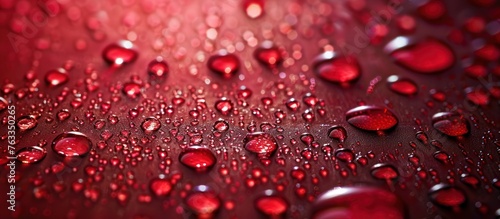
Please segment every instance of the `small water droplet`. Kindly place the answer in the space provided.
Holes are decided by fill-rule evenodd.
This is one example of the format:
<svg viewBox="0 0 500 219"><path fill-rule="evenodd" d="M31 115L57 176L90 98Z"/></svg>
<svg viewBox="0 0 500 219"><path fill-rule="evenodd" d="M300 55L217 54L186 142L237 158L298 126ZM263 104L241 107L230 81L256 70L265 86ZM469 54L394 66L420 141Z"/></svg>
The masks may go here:
<svg viewBox="0 0 500 219"><path fill-rule="evenodd" d="M66 132L59 135L53 140L52 144L52 148L56 153L65 157L70 157L83 156L87 154L90 150L92 146L91 140L85 135L79 132Z"/></svg>
<svg viewBox="0 0 500 219"><path fill-rule="evenodd" d="M380 131L387 130L392 128L398 124L398 120L396 116L388 109L383 107L371 106L360 106L349 110L346 114L346 118L347 122L357 128L368 131Z"/></svg>
<svg viewBox="0 0 500 219"><path fill-rule="evenodd" d="M2 97L0 97L0 113L4 111L6 109L7 109L9 104L7 100Z"/></svg>
<svg viewBox="0 0 500 219"><path fill-rule="evenodd" d="M66 83L69 79L69 75L67 71L66 70L62 68L58 68L58 69L51 70L46 73L45 76L45 81L48 86L53 87L59 86Z"/></svg>
<svg viewBox="0 0 500 219"><path fill-rule="evenodd" d="M347 137L347 132L344 127L336 125L332 127L331 127L328 132L328 137L332 138L330 139L335 139L341 142L345 142L344 141Z"/></svg>
<svg viewBox="0 0 500 219"><path fill-rule="evenodd" d="M17 159L21 162L25 164L29 164L36 163L42 160L46 157L47 153L47 151L43 148L36 146L31 146L23 148L16 153Z"/></svg>
<svg viewBox="0 0 500 219"><path fill-rule="evenodd" d="M394 166L388 164L378 163L380 164L375 164L371 169L371 174L374 178L386 180L387 181L396 179L399 175L398 172Z"/></svg>
<svg viewBox="0 0 500 219"><path fill-rule="evenodd" d="M38 124L38 122L35 116L31 115L27 115L27 116L20 117L16 125L18 125L17 126L21 132L24 132L35 128Z"/></svg>
<svg viewBox="0 0 500 219"><path fill-rule="evenodd" d="M216 110L222 114L223 115L228 115L232 112L234 104L233 106L233 103L231 101L225 98L221 98L223 99L216 101L215 106Z"/></svg>
<svg viewBox="0 0 500 219"><path fill-rule="evenodd" d="M264 41L261 45L261 46L256 49L254 53L254 57L262 64L269 68L274 68L278 65L283 61L283 58L280 49L274 45L271 41Z"/></svg>
<svg viewBox="0 0 500 219"><path fill-rule="evenodd" d="M415 95L418 91L418 87L416 83L413 80L405 78L402 78L398 76L394 75L388 77L387 82L388 85L390 90L396 93L408 96Z"/></svg>
<svg viewBox="0 0 500 219"><path fill-rule="evenodd" d="M219 74L225 78L230 78L234 75L236 74L240 67L240 62L237 56L233 54L228 54L228 53L224 51L220 51L218 54L211 56L208 60L207 64L208 68L214 72Z"/></svg>
<svg viewBox="0 0 500 219"><path fill-rule="evenodd" d="M141 127L146 134L151 134L156 131L158 131L161 127L161 122L157 119L153 117L148 117L150 118L147 118L142 122Z"/></svg>
<svg viewBox="0 0 500 219"><path fill-rule="evenodd" d="M249 151L259 155L259 156L268 157L274 153L277 149L278 145L274 137L271 135L267 133L259 132L255 132L253 133L248 133L245 138L244 141L245 145L245 149Z"/></svg>
<svg viewBox="0 0 500 219"><path fill-rule="evenodd" d="M122 92L128 97L132 99L134 99L140 96L142 92L142 87L140 84L133 82L128 82L123 85Z"/></svg>
<svg viewBox="0 0 500 219"><path fill-rule="evenodd" d="M229 128L229 124L224 120L219 120L215 122L213 127L214 129L215 130L219 132L224 132L228 130Z"/></svg>
<svg viewBox="0 0 500 219"><path fill-rule="evenodd" d="M172 189L172 185L169 180L166 179L162 176L160 176L160 177L152 179L150 182L149 187L152 192L158 197L162 197L167 196L169 195Z"/></svg>
<svg viewBox="0 0 500 219"><path fill-rule="evenodd" d="M136 60L138 56L138 51L134 50L134 46L132 42L126 40L122 40L115 43L111 44L104 48L102 55L103 59L109 64L115 66L119 66L130 63Z"/></svg>
<svg viewBox="0 0 500 219"><path fill-rule="evenodd" d="M199 146L191 146L191 147L184 149L179 155L179 161L184 165L193 169L194 169L199 172L204 172L208 170L212 167L214 166L217 161L215 156L211 150L205 147Z"/></svg>
<svg viewBox="0 0 500 219"><path fill-rule="evenodd" d="M147 69L147 71L150 76L151 77L156 80L164 79L167 75L169 72L169 67L167 63L167 62L164 61L163 57L161 57L159 56L148 64Z"/></svg>

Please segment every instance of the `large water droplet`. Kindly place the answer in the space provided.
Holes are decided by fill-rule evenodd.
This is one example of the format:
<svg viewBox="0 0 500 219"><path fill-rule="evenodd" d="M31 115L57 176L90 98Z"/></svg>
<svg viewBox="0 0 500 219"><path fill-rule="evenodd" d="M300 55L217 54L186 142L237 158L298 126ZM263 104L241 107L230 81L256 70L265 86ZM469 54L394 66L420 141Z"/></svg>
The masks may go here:
<svg viewBox="0 0 500 219"><path fill-rule="evenodd" d="M219 54L214 55L209 58L207 64L208 68L214 72L219 74L223 76L225 78L230 78L239 70L240 66L240 62L237 56L233 54L228 54L228 53L224 51L220 51Z"/></svg>
<svg viewBox="0 0 500 219"><path fill-rule="evenodd" d="M119 66L130 63L136 60L138 56L138 52L132 47L134 47L132 42L125 40L121 40L121 41L111 44L104 48L102 55L103 59L109 64L113 65L114 66Z"/></svg>
<svg viewBox="0 0 500 219"><path fill-rule="evenodd" d="M215 213L217 212L220 207L221 203L219 198L218 198L217 194L208 187L204 185L201 185L194 188L192 192L185 198L185 202L188 207L192 211L200 218L213 218Z"/></svg>
<svg viewBox="0 0 500 219"><path fill-rule="evenodd" d="M52 148L56 153L65 157L69 157L82 156L86 155L90 150L92 146L91 140L85 135L79 132L67 132L57 136L52 143Z"/></svg>
<svg viewBox="0 0 500 219"><path fill-rule="evenodd" d="M404 95L409 96L416 94L418 92L418 88L417 84L413 81L409 79L400 77L395 75L391 75L393 76L388 77L387 82L388 85L390 90L396 93Z"/></svg>
<svg viewBox="0 0 500 219"><path fill-rule="evenodd" d="M360 77L361 71L357 59L352 56L343 56L339 54L328 51L321 54L315 59L313 66L314 71L319 77L328 81L337 83L346 84L352 82Z"/></svg>
<svg viewBox="0 0 500 219"><path fill-rule="evenodd" d="M451 67L455 61L455 57L451 49L445 43L433 38L428 38L419 42L415 42L408 38L402 37L398 37L386 45L385 51L391 55L391 57L395 59L396 63L410 70L424 74L429 74L441 72Z"/></svg>
<svg viewBox="0 0 500 219"><path fill-rule="evenodd" d="M347 122L359 129L370 131L381 131L390 129L398 124L398 120L396 116L388 109L383 107L371 106L360 106L349 110L346 114L346 118Z"/></svg>
<svg viewBox="0 0 500 219"><path fill-rule="evenodd" d="M42 160L46 157L47 151L43 148L36 146L31 146L23 148L16 153L17 159L21 162L25 164L30 164L38 162Z"/></svg>
<svg viewBox="0 0 500 219"><path fill-rule="evenodd" d="M16 125L18 125L17 126L21 132L27 131L32 129L36 127L38 124L38 122L35 116L31 115L27 115L20 118L19 119Z"/></svg>
<svg viewBox="0 0 500 219"><path fill-rule="evenodd" d="M448 112L441 112L435 114L432 118L433 127L442 133L447 135L456 137L457 136L461 136L469 133L469 128L470 126L468 120L461 115L456 113Z"/></svg>
<svg viewBox="0 0 500 219"><path fill-rule="evenodd" d="M405 207L402 201L394 194L388 191L382 189L371 187L340 187L328 191L319 196L313 206L313 213L312 218L317 219L344 218L362 218L385 219L401 219L405 218Z"/></svg>
<svg viewBox="0 0 500 219"><path fill-rule="evenodd" d="M254 203L256 209L263 214L271 218L278 218L284 215L288 209L289 204L288 203L284 198L278 195L274 191L270 190L266 190L263 195L257 198Z"/></svg>
<svg viewBox="0 0 500 219"><path fill-rule="evenodd" d="M249 151L259 155L259 156L268 157L274 153L277 149L278 145L274 137L271 135L267 133L259 132L255 132L253 133L248 133L245 138L244 141L245 145L245 149Z"/></svg>
<svg viewBox="0 0 500 219"><path fill-rule="evenodd" d="M199 172L203 172L208 170L212 167L214 166L217 161L215 156L211 150L205 147L199 146L191 146L191 147L184 149L179 155L179 161L184 165L193 169L194 169Z"/></svg>
<svg viewBox="0 0 500 219"><path fill-rule="evenodd" d="M437 205L443 207L451 208L456 209L458 210L466 201L467 200L465 195L464 192L455 187L445 184L437 184L432 187L429 191L429 196L432 202Z"/></svg>
<svg viewBox="0 0 500 219"><path fill-rule="evenodd" d="M153 117L148 117L150 118L146 118L141 125L141 127L144 131L146 134L150 134L160 129L161 127L161 122L157 119Z"/></svg>
<svg viewBox="0 0 500 219"><path fill-rule="evenodd" d="M45 76L45 81L48 86L53 87L59 86L66 83L69 79L69 75L67 71L66 70L62 68L58 68L58 69L51 70L46 73Z"/></svg>

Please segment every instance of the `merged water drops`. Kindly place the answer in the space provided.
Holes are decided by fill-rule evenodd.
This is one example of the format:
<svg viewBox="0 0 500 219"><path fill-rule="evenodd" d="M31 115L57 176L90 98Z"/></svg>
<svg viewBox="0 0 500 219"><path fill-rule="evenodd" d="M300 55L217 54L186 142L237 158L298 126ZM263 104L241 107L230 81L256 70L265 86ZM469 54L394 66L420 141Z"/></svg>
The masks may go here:
<svg viewBox="0 0 500 219"><path fill-rule="evenodd" d="M360 106L349 110L346 114L346 118L347 122L357 128L368 131L382 131L387 130L392 128L398 124L398 120L396 116L388 109L383 107L371 106Z"/></svg>
<svg viewBox="0 0 500 219"><path fill-rule="evenodd" d="M429 197L432 202L437 205L443 207L447 208L451 208L455 210L459 210L467 201L465 194L462 190L447 184L437 184L432 187L429 191Z"/></svg>
<svg viewBox="0 0 500 219"><path fill-rule="evenodd" d="M138 53L134 48L134 46L132 42L126 40L122 40L115 43L111 44L104 48L102 55L103 59L109 64L113 66L119 66L133 62L137 59L138 55Z"/></svg>
<svg viewBox="0 0 500 219"><path fill-rule="evenodd" d="M429 74L441 72L452 67L455 61L455 57L452 50L444 43L434 38L428 38L418 42L406 37L397 37L397 38L388 43L384 50L396 61L396 63L414 72L425 74Z"/></svg>
<svg viewBox="0 0 500 219"><path fill-rule="evenodd" d="M332 52L328 51L319 55L315 60L313 64L313 68L316 74L321 78L328 81L343 84L347 84L352 82L356 80L360 77L361 73L360 67L356 58L352 56L345 56Z"/></svg>
<svg viewBox="0 0 500 219"><path fill-rule="evenodd" d="M24 132L35 128L38 124L38 122L35 116L31 115L26 115L28 116L23 116L19 118L16 125L21 132Z"/></svg>
<svg viewBox="0 0 500 219"><path fill-rule="evenodd" d="M230 78L234 75L236 74L240 67L240 61L236 55L232 54L228 54L228 53L224 51L221 51L217 54L213 55L208 59L207 64L208 68L212 71L219 74L223 77L226 78Z"/></svg>
<svg viewBox="0 0 500 219"><path fill-rule="evenodd" d="M192 146L183 150L179 155L179 160L182 164L199 172L204 172L208 170L216 164L217 160L213 152L208 148L201 146Z"/></svg>
<svg viewBox="0 0 500 219"><path fill-rule="evenodd" d="M457 113L449 112L441 112L433 115L432 119L432 123L433 127L442 133L449 136L456 137L465 135L469 133L469 128L470 126L468 120L464 116Z"/></svg>
<svg viewBox="0 0 500 219"><path fill-rule="evenodd" d="M317 219L342 218L362 218L385 219L401 219L405 218L405 206L401 200L393 193L379 188L371 187L340 187L329 190L318 197L313 205L312 218Z"/></svg>
<svg viewBox="0 0 500 219"><path fill-rule="evenodd" d="M47 154L47 153L46 149L41 147L35 146L30 146L20 149L16 154L18 162L19 161L25 164L30 164L39 162L45 158Z"/></svg>
<svg viewBox="0 0 500 219"><path fill-rule="evenodd" d="M263 214L271 218L279 218L285 215L289 207L289 205L287 201L282 197L278 195L275 191L271 190L266 190L263 195L262 195L255 200L254 204L256 209Z"/></svg>
<svg viewBox="0 0 500 219"><path fill-rule="evenodd" d="M268 157L274 153L277 149L278 145L274 137L271 135L267 133L261 132L256 132L252 133L248 133L244 139L245 149L260 156L264 157Z"/></svg>
<svg viewBox="0 0 500 219"><path fill-rule="evenodd" d="M50 87L54 87L62 85L69 81L69 75L67 71L63 68L57 68L59 69L55 69L48 71L45 75L45 80L46 84Z"/></svg>
<svg viewBox="0 0 500 219"><path fill-rule="evenodd" d="M196 186L190 194L185 197L185 202L188 208L192 211L200 218L213 218L216 213L219 209L221 205L221 202L219 198L216 193L207 186L203 185L199 185L201 186Z"/></svg>
<svg viewBox="0 0 500 219"><path fill-rule="evenodd" d="M416 83L413 80L405 78L402 78L396 75L391 75L393 76L388 77L387 82L389 89L394 92L400 94L408 96L415 95L418 91L418 87Z"/></svg>
<svg viewBox="0 0 500 219"><path fill-rule="evenodd" d="M254 56L258 62L259 61L262 64L269 68L274 68L282 62L283 60L282 54L279 48L275 46L274 45L271 41L264 41L254 52Z"/></svg>
<svg viewBox="0 0 500 219"><path fill-rule="evenodd" d="M66 132L59 135L54 139L52 143L52 147L53 151L62 156L67 157L78 157L86 155L92 147L92 143L90 139L82 133L78 132L71 131L73 132Z"/></svg>

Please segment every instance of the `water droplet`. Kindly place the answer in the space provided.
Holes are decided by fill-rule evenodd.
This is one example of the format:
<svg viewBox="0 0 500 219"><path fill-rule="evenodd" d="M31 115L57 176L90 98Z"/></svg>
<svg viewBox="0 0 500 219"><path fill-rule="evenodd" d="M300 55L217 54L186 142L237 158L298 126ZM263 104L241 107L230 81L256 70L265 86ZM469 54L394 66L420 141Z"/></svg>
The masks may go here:
<svg viewBox="0 0 500 219"><path fill-rule="evenodd" d="M300 107L300 102L294 98L290 98L292 99L287 100L286 105L287 108L293 111L297 111Z"/></svg>
<svg viewBox="0 0 500 219"><path fill-rule="evenodd" d="M450 68L455 63L455 57L451 49L445 43L433 38L428 38L419 42L415 42L410 39L403 37L399 37L388 43L384 50L391 55L391 57L395 59L396 63L408 69L418 73L427 74L438 73Z"/></svg>
<svg viewBox="0 0 500 219"><path fill-rule="evenodd" d="M245 0L243 4L244 9L247 16L253 19L260 17L263 14L264 10L264 0Z"/></svg>
<svg viewBox="0 0 500 219"><path fill-rule="evenodd" d="M230 78L239 70L240 66L240 62L237 56L233 54L228 54L228 53L224 51L220 51L219 54L214 55L209 58L207 64L208 68L214 72L219 74L225 78Z"/></svg>
<svg viewBox="0 0 500 219"><path fill-rule="evenodd" d="M194 188L192 192L185 198L185 202L188 207L200 218L206 218L204 219L212 218L219 209L221 204L220 200L216 194L208 187L204 185L201 185Z"/></svg>
<svg viewBox="0 0 500 219"><path fill-rule="evenodd" d="M160 178L155 178L150 181L149 187L152 192L158 197L162 197L167 196L169 195L172 189L172 185L169 180L166 179L162 176L158 177Z"/></svg>
<svg viewBox="0 0 500 219"><path fill-rule="evenodd" d="M237 94L238 98L243 99L247 99L251 97L252 95L252 91L248 88L246 86L242 86L238 89Z"/></svg>
<svg viewBox="0 0 500 219"><path fill-rule="evenodd" d="M399 175L395 167L391 165L387 164L379 163L380 164L375 164L371 169L371 175L375 178L380 179L387 180L387 181L396 179Z"/></svg>
<svg viewBox="0 0 500 219"><path fill-rule="evenodd" d="M31 146L23 148L16 153L17 159L21 162L25 164L29 164L36 163L42 160L46 157L47 153L47 151L43 148L36 146Z"/></svg>
<svg viewBox="0 0 500 219"><path fill-rule="evenodd" d="M330 139L335 139L341 142L345 142L344 141L347 137L347 132L344 127L336 125L332 127L331 127L328 132L328 137L332 138Z"/></svg>
<svg viewBox="0 0 500 219"><path fill-rule="evenodd" d="M404 95L409 96L416 94L418 92L418 88L417 84L413 81L409 79L398 77L400 76L393 75L389 77L388 76L387 82L390 90L396 93Z"/></svg>
<svg viewBox="0 0 500 219"><path fill-rule="evenodd" d="M439 0L429 0L422 4L420 5L417 10L420 16L425 19L431 21L435 21L441 19L446 13L446 7L443 1Z"/></svg>
<svg viewBox="0 0 500 219"><path fill-rule="evenodd" d="M405 218L405 205L395 194L379 188L371 187L339 187L327 191L319 196L313 205L313 218L316 219L343 218L362 218L385 219L401 219Z"/></svg>
<svg viewBox="0 0 500 219"><path fill-rule="evenodd" d="M343 148L336 150L335 155L336 158L341 161L345 162L349 162L349 163L353 161L355 156L352 150L346 148Z"/></svg>
<svg viewBox="0 0 500 219"><path fill-rule="evenodd" d="M489 104L490 100L490 94L486 90L482 88L469 87L465 89L466 98L474 104L481 106L485 106Z"/></svg>
<svg viewBox="0 0 500 219"><path fill-rule="evenodd" d="M142 92L142 87L140 84L133 82L128 82L123 85L122 92L127 96L132 99L134 99L140 96Z"/></svg>
<svg viewBox="0 0 500 219"><path fill-rule="evenodd" d="M461 115L456 113L448 112L441 112L435 114L432 118L433 127L442 133L452 137L462 136L469 133L469 128L470 126L468 120Z"/></svg>
<svg viewBox="0 0 500 219"><path fill-rule="evenodd" d="M219 132L224 132L228 130L229 128L229 124L224 120L219 120L215 122L213 127L214 129L215 130Z"/></svg>
<svg viewBox="0 0 500 219"><path fill-rule="evenodd" d="M212 167L214 166L217 161L215 156L211 150L205 147L199 146L191 146L191 147L184 149L179 155L179 161L184 165L193 169L194 169L199 172L203 172L208 170Z"/></svg>
<svg viewBox="0 0 500 219"><path fill-rule="evenodd" d="M466 202L466 197L464 193L464 192L457 188L446 184L437 184L432 187L429 191L429 196L432 202L437 205L443 207L449 208L458 209Z"/></svg>
<svg viewBox="0 0 500 219"><path fill-rule="evenodd" d="M349 110L346 114L346 118L347 122L357 128L368 131L380 131L387 130L394 127L398 124L398 120L394 114L388 109L383 107L371 106L360 106Z"/></svg>
<svg viewBox="0 0 500 219"><path fill-rule="evenodd" d="M2 97L0 97L0 113L4 111L6 109L7 109L9 104L7 100Z"/></svg>
<svg viewBox="0 0 500 219"><path fill-rule="evenodd" d="M216 110L222 114L223 115L229 115L232 111L233 107L233 103L229 100L225 98L221 98L223 99L216 101L215 106Z"/></svg>
<svg viewBox="0 0 500 219"><path fill-rule="evenodd" d="M259 155L259 156L268 157L274 153L277 149L278 145L274 137L271 135L267 133L259 132L255 132L253 133L248 133L245 138L244 141L245 145L245 149L249 151Z"/></svg>
<svg viewBox="0 0 500 219"><path fill-rule="evenodd" d="M71 115L67 109L63 109L57 113L57 119L60 121L64 121L70 117Z"/></svg>
<svg viewBox="0 0 500 219"><path fill-rule="evenodd" d="M150 76L151 77L156 80L163 79L166 77L169 72L169 68L168 64L164 61L163 57L157 57L157 58L149 63L147 67L147 71Z"/></svg>
<svg viewBox="0 0 500 219"><path fill-rule="evenodd" d="M66 70L62 68L58 68L58 69L51 70L46 73L45 76L45 81L48 86L53 87L59 86L66 83L69 79L69 75L67 71Z"/></svg>
<svg viewBox="0 0 500 219"><path fill-rule="evenodd" d="M283 58L280 49L274 45L271 41L264 41L261 45L261 46L256 49L254 53L254 57L261 63L269 68L274 68L283 61Z"/></svg>
<svg viewBox="0 0 500 219"><path fill-rule="evenodd" d="M328 81L343 84L347 84L356 80L361 76L361 70L359 65L357 59L352 56L344 56L329 51L321 54L314 60L313 68L316 74L321 78Z"/></svg>
<svg viewBox="0 0 500 219"><path fill-rule="evenodd" d="M147 118L142 122L141 127L144 131L147 134L151 134L156 131L158 131L161 127L161 122L157 119L153 117L148 117L150 118Z"/></svg>
<svg viewBox="0 0 500 219"><path fill-rule="evenodd" d="M21 132L24 132L35 128L38 124L38 122L34 115L28 115L26 116L20 117L17 123L17 126Z"/></svg>
<svg viewBox="0 0 500 219"><path fill-rule="evenodd" d="M53 140L52 144L52 148L56 153L65 157L69 157L82 156L86 155L90 150L92 146L91 140L85 135L79 132L66 132L59 135Z"/></svg>
<svg viewBox="0 0 500 219"><path fill-rule="evenodd" d="M263 195L257 198L254 203L256 209L263 214L271 218L278 218L282 216L287 212L289 205L287 201L282 197L277 195L274 191L270 190L266 190Z"/></svg>
<svg viewBox="0 0 500 219"><path fill-rule="evenodd" d="M115 66L119 66L130 63L136 60L138 56L138 52L132 47L134 47L132 42L126 40L122 40L118 42L113 44L108 45L103 51L102 56L105 61L109 64Z"/></svg>

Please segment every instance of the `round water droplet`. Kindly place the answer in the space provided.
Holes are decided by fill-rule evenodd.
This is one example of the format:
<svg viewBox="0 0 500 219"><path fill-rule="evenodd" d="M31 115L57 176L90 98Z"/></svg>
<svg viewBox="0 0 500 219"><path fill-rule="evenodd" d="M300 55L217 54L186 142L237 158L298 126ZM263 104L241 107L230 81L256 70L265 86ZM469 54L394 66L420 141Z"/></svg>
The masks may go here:
<svg viewBox="0 0 500 219"><path fill-rule="evenodd" d="M29 146L31 147L27 147L23 148L16 153L17 159L21 162L25 164L29 164L36 163L42 160L46 157L47 153L47 151L43 148L36 146Z"/></svg>
<svg viewBox="0 0 500 219"><path fill-rule="evenodd" d="M402 37L398 37L387 44L385 50L391 57L395 59L396 63L410 70L418 73L427 74L438 73L450 68L455 63L455 57L451 49L445 43L433 38L428 38L419 42L415 42L408 38Z"/></svg>
<svg viewBox="0 0 500 219"><path fill-rule="evenodd" d="M264 41L261 46L256 49L254 53L254 57L262 64L269 68L274 68L283 61L283 58L280 49L274 45L271 41Z"/></svg>
<svg viewBox="0 0 500 219"><path fill-rule="evenodd" d="M255 132L253 133L248 133L245 138L244 141L245 145L245 149L251 152L260 155L258 156L268 157L274 153L277 149L278 145L274 137L271 135L267 133L259 132Z"/></svg>
<svg viewBox="0 0 500 219"><path fill-rule="evenodd" d="M398 120L396 116L388 109L383 107L371 106L360 106L349 110L346 114L346 118L347 122L357 128L368 131L380 131L387 130L394 127L398 124Z"/></svg>
<svg viewBox="0 0 500 219"><path fill-rule="evenodd" d="M335 155L336 158L341 161L345 162L349 162L349 163L353 161L355 156L352 150L346 148L343 148L336 150Z"/></svg>
<svg viewBox="0 0 500 219"><path fill-rule="evenodd" d="M161 122L157 119L153 117L148 117L150 118L147 118L142 122L141 127L146 134L150 134L154 132L159 130L161 127Z"/></svg>
<svg viewBox="0 0 500 219"><path fill-rule="evenodd" d="M45 81L48 86L53 87L59 86L66 83L69 79L69 75L67 71L66 70L62 68L58 68L58 69L51 70L46 73L45 76Z"/></svg>
<svg viewBox="0 0 500 219"><path fill-rule="evenodd" d="M354 81L358 79L361 74L361 70L359 65L357 59L352 56L345 56L328 51L321 54L314 60L313 68L316 74L321 78L328 81L342 84L346 84Z"/></svg>
<svg viewBox="0 0 500 219"><path fill-rule="evenodd" d="M378 163L380 164L375 164L371 169L371 174L374 178L386 180L392 180L396 179L399 175L398 172L394 166L388 164Z"/></svg>
<svg viewBox="0 0 500 219"><path fill-rule="evenodd" d="M433 127L442 133L454 137L458 136L462 136L469 133L469 128L470 126L468 120L461 115L456 113L448 112L441 112L435 114L432 118Z"/></svg>
<svg viewBox="0 0 500 219"><path fill-rule="evenodd" d="M347 218L362 218L385 219L405 219L405 205L395 194L379 188L369 187L340 187L329 190L318 197L313 205L312 214L313 219Z"/></svg>
<svg viewBox="0 0 500 219"><path fill-rule="evenodd" d="M150 181L149 187L152 192L158 197L168 196L170 193L172 189L172 185L169 180L166 179L162 177L158 178L155 178Z"/></svg>
<svg viewBox="0 0 500 219"><path fill-rule="evenodd" d="M34 115L28 115L20 118L19 119L16 125L18 125L17 126L21 132L27 131L35 128L38 124L38 122Z"/></svg>
<svg viewBox="0 0 500 219"><path fill-rule="evenodd" d="M147 71L150 76L151 77L156 80L165 78L169 72L169 68L168 64L164 61L163 57L157 57L157 58L149 63L147 67Z"/></svg>
<svg viewBox="0 0 500 219"><path fill-rule="evenodd" d="M211 150L205 147L199 146L192 146L188 148L187 148L180 153L179 156L179 161L184 165L193 169L194 169L199 172L203 172L208 170L212 167L214 166L217 161L215 156Z"/></svg>
<svg viewBox="0 0 500 219"><path fill-rule="evenodd" d="M207 64L208 68L212 71L221 75L225 78L230 78L234 75L236 74L240 67L240 62L237 56L233 54L228 54L224 51L222 51L218 54L214 55L209 58Z"/></svg>
<svg viewBox="0 0 500 219"><path fill-rule="evenodd" d="M223 99L216 101L215 106L216 110L222 114L223 115L229 115L232 111L233 107L233 103L229 100L225 98L221 98Z"/></svg>
<svg viewBox="0 0 500 219"><path fill-rule="evenodd" d="M67 132L57 136L52 143L52 148L56 153L65 157L69 157L82 156L86 155L90 150L92 146L91 140L85 135L79 132Z"/></svg>
<svg viewBox="0 0 500 219"><path fill-rule="evenodd" d="M263 214L271 218L278 218L282 216L287 212L289 205L287 201L282 197L278 195L274 191L270 190L266 190L263 195L257 198L254 203L256 209Z"/></svg>
<svg viewBox="0 0 500 219"><path fill-rule="evenodd" d="M389 89L394 92L400 94L408 96L414 95L418 92L418 88L417 84L413 81L409 79L398 77L400 76L393 75L389 77L388 76L387 82Z"/></svg>
<svg viewBox="0 0 500 219"><path fill-rule="evenodd" d="M130 63L136 60L138 56L138 52L132 47L134 47L132 42L126 40L122 40L116 43L112 44L111 44L104 48L102 55L103 59L109 64L113 65L114 66L119 66Z"/></svg>
<svg viewBox="0 0 500 219"><path fill-rule="evenodd" d="M347 132L344 127L336 125L336 126L331 127L328 132L328 137L332 138L330 139L335 139L341 142L343 142L347 137Z"/></svg>
<svg viewBox="0 0 500 219"><path fill-rule="evenodd" d="M253 92L248 88L246 86L242 86L238 89L237 93L237 97L241 99L247 99L251 97Z"/></svg>
<svg viewBox="0 0 500 219"><path fill-rule="evenodd" d="M127 96L132 99L134 99L140 96L142 92L142 87L140 84L133 82L128 82L123 85L122 92Z"/></svg>
<svg viewBox="0 0 500 219"><path fill-rule="evenodd" d="M221 203L220 199L218 198L217 194L208 187L204 185L201 185L194 188L192 192L185 198L185 202L188 207L192 211L200 218L213 218L213 217L220 207Z"/></svg>
<svg viewBox="0 0 500 219"><path fill-rule="evenodd" d="M432 202L437 205L442 207L453 208L455 209L460 207L464 205L466 201L466 197L464 193L464 192L457 188L446 184L437 184L432 187L429 191L429 196Z"/></svg>
<svg viewBox="0 0 500 219"><path fill-rule="evenodd" d="M224 120L219 120L215 122L213 127L214 129L215 130L219 132L224 132L228 130L229 128L229 124Z"/></svg>

